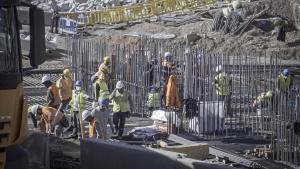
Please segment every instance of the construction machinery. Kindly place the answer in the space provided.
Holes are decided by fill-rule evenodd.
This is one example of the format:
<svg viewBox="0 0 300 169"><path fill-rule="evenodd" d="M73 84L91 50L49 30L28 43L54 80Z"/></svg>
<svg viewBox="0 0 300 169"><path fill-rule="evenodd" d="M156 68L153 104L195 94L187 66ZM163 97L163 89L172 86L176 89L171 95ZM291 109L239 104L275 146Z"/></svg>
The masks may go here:
<svg viewBox="0 0 300 169"><path fill-rule="evenodd" d="M29 55L31 67L35 68L45 60L45 38L44 15L43 11L35 6L28 4L22 3L21 0L1 0L0 3L0 80L0 108L1 106L0 115L0 168L12 168L9 163L15 163L12 165L18 165L18 168L23 168L29 165L25 164L26 160L18 160L18 158L24 158L28 153L17 145L22 143L27 134L27 102L24 96L24 91L22 81L23 80L22 76L23 72L20 37L19 29L21 25L19 24L17 7L24 6L29 8L30 30L31 39L30 42L30 51Z"/></svg>

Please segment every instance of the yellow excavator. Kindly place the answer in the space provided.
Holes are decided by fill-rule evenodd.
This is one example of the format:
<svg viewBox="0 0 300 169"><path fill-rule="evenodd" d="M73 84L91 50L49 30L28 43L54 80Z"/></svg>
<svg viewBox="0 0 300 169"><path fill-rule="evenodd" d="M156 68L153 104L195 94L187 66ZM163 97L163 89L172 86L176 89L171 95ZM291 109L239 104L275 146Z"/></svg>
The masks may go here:
<svg viewBox="0 0 300 169"><path fill-rule="evenodd" d="M40 9L33 5L24 3L19 0L0 0L0 169L9 168L16 168L14 167L8 167L9 159L18 158L20 150L17 148L11 148L23 142L27 135L27 101L24 95L24 90L22 81L23 79L22 75L23 73L21 47L19 29L20 31L21 26L18 19L18 8L21 6L25 7L29 9L30 35L30 48L29 55L31 67L36 68L37 66L45 61L45 37L44 14L43 10ZM9 156L8 149L14 149L10 154L14 156L13 158ZM21 163L17 168L23 168Z"/></svg>

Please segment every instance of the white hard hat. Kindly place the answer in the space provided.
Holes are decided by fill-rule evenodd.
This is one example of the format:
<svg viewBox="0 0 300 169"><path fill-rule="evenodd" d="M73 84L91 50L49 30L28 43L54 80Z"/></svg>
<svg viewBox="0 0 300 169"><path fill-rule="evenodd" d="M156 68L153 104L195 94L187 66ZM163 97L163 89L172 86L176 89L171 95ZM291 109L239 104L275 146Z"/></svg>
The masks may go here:
<svg viewBox="0 0 300 169"><path fill-rule="evenodd" d="M240 0L234 0L233 2L232 0L232 5L234 9L235 10L236 10L241 7L241 3Z"/></svg>
<svg viewBox="0 0 300 169"><path fill-rule="evenodd" d="M37 111L39 107L39 105L35 105L31 107L31 112L36 116L37 115Z"/></svg>
<svg viewBox="0 0 300 169"><path fill-rule="evenodd" d="M118 81L116 85L117 90L118 89L122 89L124 87L124 83L122 81Z"/></svg>
<svg viewBox="0 0 300 169"><path fill-rule="evenodd" d="M165 52L164 56L167 57L172 57L172 54L169 52Z"/></svg>
<svg viewBox="0 0 300 169"><path fill-rule="evenodd" d="M216 72L220 72L222 70L222 66L220 65L219 64L216 68Z"/></svg>
<svg viewBox="0 0 300 169"><path fill-rule="evenodd" d="M89 116L91 116L91 112L88 110L84 110L82 113L82 120L86 121Z"/></svg>
<svg viewBox="0 0 300 169"><path fill-rule="evenodd" d="M42 83L46 83L44 82L49 81L51 80L50 77L50 76L46 75L42 77Z"/></svg>

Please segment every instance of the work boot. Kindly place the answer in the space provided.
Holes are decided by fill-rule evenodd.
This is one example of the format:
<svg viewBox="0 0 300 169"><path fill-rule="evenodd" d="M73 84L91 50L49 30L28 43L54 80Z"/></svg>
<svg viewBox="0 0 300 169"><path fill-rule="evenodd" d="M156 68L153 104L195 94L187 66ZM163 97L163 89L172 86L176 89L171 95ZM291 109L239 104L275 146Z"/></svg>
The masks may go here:
<svg viewBox="0 0 300 169"><path fill-rule="evenodd" d="M73 131L73 125L70 125L70 126L65 129L64 129L63 133L69 132Z"/></svg>

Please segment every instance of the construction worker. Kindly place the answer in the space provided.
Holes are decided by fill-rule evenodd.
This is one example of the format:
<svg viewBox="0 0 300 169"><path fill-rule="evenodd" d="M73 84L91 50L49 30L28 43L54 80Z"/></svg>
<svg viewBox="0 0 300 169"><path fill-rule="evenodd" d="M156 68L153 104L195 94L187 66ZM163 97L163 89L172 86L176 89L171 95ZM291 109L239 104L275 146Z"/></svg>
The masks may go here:
<svg viewBox="0 0 300 169"><path fill-rule="evenodd" d="M67 106L71 100L72 96L72 94L73 82L71 77L72 75L72 73L70 69L65 69L63 72L63 74L60 79L56 82L56 86L58 87L59 91L59 96L61 100L61 103L58 111L63 112L64 112Z"/></svg>
<svg viewBox="0 0 300 169"><path fill-rule="evenodd" d="M259 129L262 129L262 126L264 126L264 120L263 122L264 116L266 116L268 112L266 111L269 109L267 109L269 105L272 105L272 103L274 95L272 91L270 90L266 92L263 92L257 96L257 97L253 102L252 107L255 108L256 108L257 116L258 119L259 117Z"/></svg>
<svg viewBox="0 0 300 169"><path fill-rule="evenodd" d="M52 122L53 127L54 126L59 122L58 119L60 119L61 115L62 117L65 111L67 106L71 100L72 94L73 82L71 78L72 74L71 70L69 69L65 69L63 72L63 74L60 79L56 82L56 86L58 87L59 91L59 95L61 102L61 103L58 109L54 119Z"/></svg>
<svg viewBox="0 0 300 169"><path fill-rule="evenodd" d="M116 85L116 87L109 97L109 99L114 101L113 104L113 124L114 122L116 132L118 132L118 139L121 139L122 137L125 125L125 120L126 116L129 117L133 109L133 103L130 95L129 92L124 89L124 84L122 81L118 81Z"/></svg>
<svg viewBox="0 0 300 169"><path fill-rule="evenodd" d="M150 117L152 114L153 110L158 109L161 107L161 94L157 87L154 84L152 87L151 85L150 92L148 93L147 104L149 112L148 115Z"/></svg>
<svg viewBox="0 0 300 169"><path fill-rule="evenodd" d="M52 107L56 109L58 109L59 106L61 102L59 95L59 91L55 84L52 83L50 77L47 75L46 75L42 77L42 82L43 86L44 84L47 89L47 98L46 96L47 105L45 106L49 107Z"/></svg>
<svg viewBox="0 0 300 169"><path fill-rule="evenodd" d="M167 82L169 78L169 77L171 74L173 66L172 59L172 54L170 52L166 52L164 55L164 59L165 58L162 66L163 66L162 70L163 76L163 80L165 84L169 83Z"/></svg>
<svg viewBox="0 0 300 169"><path fill-rule="evenodd" d="M215 76L214 83L216 89L216 93L218 97L219 100L224 101L224 107L226 115L232 117L231 106L231 96L232 92L231 90L232 80L231 76L226 73L224 72L226 71L222 71L222 66L220 65L216 67L216 73L217 75Z"/></svg>
<svg viewBox="0 0 300 169"><path fill-rule="evenodd" d="M92 110L91 114L95 119L96 123L99 123L96 125L99 125L99 131L95 130L97 131L97 138L103 139L106 140L107 138L107 125L110 113L109 106L109 100L107 99L103 99L99 100L99 106Z"/></svg>
<svg viewBox="0 0 300 169"><path fill-rule="evenodd" d="M69 105L70 105L73 118L73 122L72 126L73 130L72 133L65 139L72 138L78 138L78 132L81 128L79 130L79 126L81 126L81 123L79 117L81 116L79 116L85 108L86 104L86 99L90 98L88 97L90 96L86 95L82 89L83 83L82 85L82 81L76 81L75 84L75 88L72 92L72 98Z"/></svg>
<svg viewBox="0 0 300 169"><path fill-rule="evenodd" d="M33 121L34 126L35 128L39 128L42 131L51 134L52 126L51 128L51 123L54 119L57 109L56 109L52 107L45 107L37 105L35 105L29 108L29 113ZM59 120L58 124L54 126L55 130L55 134L57 137L61 136L63 127L67 127L68 126L68 122L66 118L63 115Z"/></svg>
<svg viewBox="0 0 300 169"><path fill-rule="evenodd" d="M104 62L100 65L97 74L96 72L96 76L98 76L99 80L101 75L102 75L104 79L107 84L108 85L109 85L109 81L111 77L110 68L110 58L111 57L108 56L104 57Z"/></svg>
<svg viewBox="0 0 300 169"><path fill-rule="evenodd" d="M106 124L104 128L104 123L105 123L101 116L106 116L100 113L105 113L107 116L106 111L106 105L97 106L97 107L91 111L87 110L84 110L82 114L82 120L88 122L89 124L89 137L91 138L106 139L107 135L106 134ZM108 103L103 103L106 104Z"/></svg>
<svg viewBox="0 0 300 169"><path fill-rule="evenodd" d="M98 102L99 95L100 89L98 78L96 75L92 75L94 76L91 76L92 87L93 99L92 108L95 108L97 106Z"/></svg>
<svg viewBox="0 0 300 169"><path fill-rule="evenodd" d="M290 72L289 69L285 68L287 69L284 69L282 73L279 75L278 80L278 88L280 92L286 92L290 90L293 84L293 79L291 75L290 76Z"/></svg>

